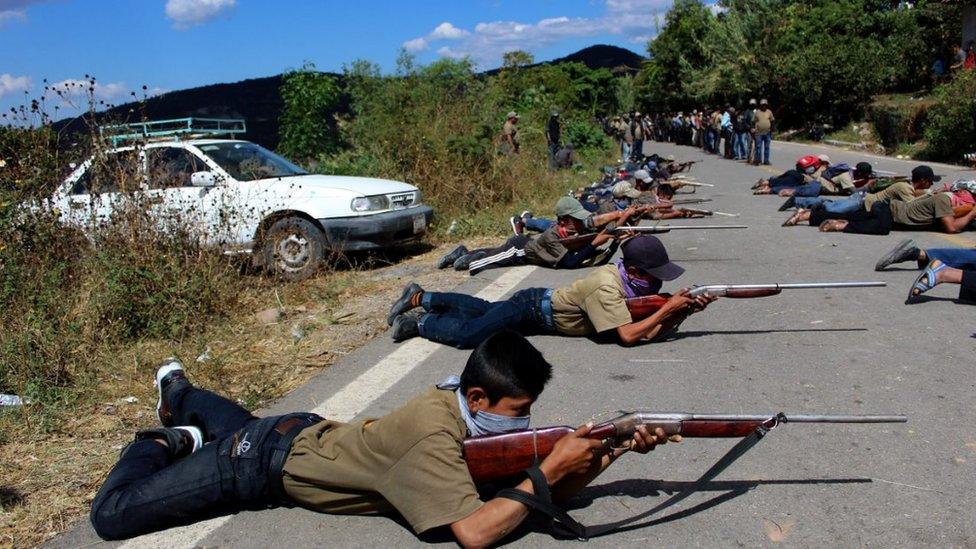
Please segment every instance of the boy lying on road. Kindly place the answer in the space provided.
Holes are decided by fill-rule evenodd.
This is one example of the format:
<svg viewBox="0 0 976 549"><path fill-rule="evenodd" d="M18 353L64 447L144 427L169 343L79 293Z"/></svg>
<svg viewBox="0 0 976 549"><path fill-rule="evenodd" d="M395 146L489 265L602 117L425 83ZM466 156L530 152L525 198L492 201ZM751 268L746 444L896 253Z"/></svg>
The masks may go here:
<svg viewBox="0 0 976 549"><path fill-rule="evenodd" d="M584 336L602 333L616 333L620 344L629 345L654 340L670 334L691 314L704 309L715 297L689 297L684 290L670 297L663 307L643 320L634 321L624 301L628 298L658 294L664 281L674 280L685 271L671 262L661 241L652 235L639 235L626 240L622 245L623 257L614 264L602 266L568 287L556 289L534 288L520 290L507 300L493 303L464 294L425 291L415 283L410 283L392 307L388 317L392 338L398 342L418 336L459 348L471 348L501 329L512 329L524 334L558 334L570 336ZM419 318L408 313L417 308L424 309Z"/></svg>
<svg viewBox="0 0 976 549"><path fill-rule="evenodd" d="M875 269L880 272L893 264L915 260L919 269L925 269L913 285L908 298L910 300L926 292L941 283L960 284L959 301L976 302L976 249L946 248L936 248L924 249L918 248L914 240L906 239L901 242L877 262Z"/></svg>
<svg viewBox="0 0 976 549"><path fill-rule="evenodd" d="M105 540L123 539L242 511L295 505L324 513L370 515L395 512L403 516L417 534L447 526L462 546L487 546L501 539L520 524L530 512L525 505L504 497L482 501L462 455L464 438L528 428L531 408L550 378L552 367L528 341L513 332L500 332L485 340L470 356L462 374L427 390L384 417L341 424L306 412L259 418L226 398L191 385L178 361L170 360L157 371L159 428L138 432L92 502L91 520L97 534ZM557 442L554 451L538 465L558 501L574 495L629 449L644 453L669 440L661 428L652 433L643 427L621 448L606 448L602 441L582 438L593 426L589 423ZM525 479L516 488L533 494L532 481Z"/></svg>

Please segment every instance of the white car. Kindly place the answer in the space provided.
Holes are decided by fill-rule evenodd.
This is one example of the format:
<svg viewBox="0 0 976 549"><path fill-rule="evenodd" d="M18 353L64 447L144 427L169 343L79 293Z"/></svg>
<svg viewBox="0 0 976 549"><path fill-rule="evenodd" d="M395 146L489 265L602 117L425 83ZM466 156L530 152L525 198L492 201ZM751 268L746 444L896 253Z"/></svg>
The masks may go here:
<svg viewBox="0 0 976 549"><path fill-rule="evenodd" d="M137 196L160 222L177 219L184 226L191 224L205 244L217 247L229 254L251 254L253 263L271 269L287 279L298 280L311 276L331 252L387 248L415 242L425 234L433 215L432 208L423 205L420 190L409 184L384 179L310 174L278 155L254 143L236 139L169 139L113 148L97 161L93 157L74 169L51 198L51 206L59 211L63 222L87 230L110 220L122 197ZM139 189L119 189L120 184L137 182Z"/></svg>

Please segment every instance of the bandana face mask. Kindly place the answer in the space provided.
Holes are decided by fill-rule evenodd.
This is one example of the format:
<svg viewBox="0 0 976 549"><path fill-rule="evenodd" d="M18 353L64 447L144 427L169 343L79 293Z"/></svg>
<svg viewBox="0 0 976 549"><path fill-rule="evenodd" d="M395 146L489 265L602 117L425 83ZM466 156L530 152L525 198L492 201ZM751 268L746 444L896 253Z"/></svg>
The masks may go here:
<svg viewBox="0 0 976 549"><path fill-rule="evenodd" d="M460 380L459 376L450 376L443 382L437 385L438 388L443 389L453 390L457 397L460 410L471 436L480 436L498 434L511 431L529 429L531 415L521 416L505 416L478 410L473 416L470 411L466 400L459 387Z"/></svg>
<svg viewBox="0 0 976 549"><path fill-rule="evenodd" d="M623 259L619 259L616 264L624 286L626 297L631 298L652 295L658 293L662 287L662 283L658 281L651 282L637 278L631 277L627 274Z"/></svg>

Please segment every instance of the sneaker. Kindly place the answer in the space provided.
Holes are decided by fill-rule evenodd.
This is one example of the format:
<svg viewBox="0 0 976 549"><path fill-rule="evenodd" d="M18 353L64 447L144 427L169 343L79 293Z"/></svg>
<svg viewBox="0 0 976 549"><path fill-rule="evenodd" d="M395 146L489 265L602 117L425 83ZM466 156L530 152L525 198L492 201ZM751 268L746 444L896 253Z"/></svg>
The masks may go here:
<svg viewBox="0 0 976 549"><path fill-rule="evenodd" d="M519 216L519 218L524 222L527 218L531 218L533 217L533 213L529 210L523 210Z"/></svg>
<svg viewBox="0 0 976 549"><path fill-rule="evenodd" d="M791 196L780 206L778 211L786 211L790 209L795 208L796 206L795 196Z"/></svg>
<svg viewBox="0 0 976 549"><path fill-rule="evenodd" d="M519 216L512 216L510 219L510 224L512 228L514 235L518 236L523 234L524 230L524 224Z"/></svg>
<svg viewBox="0 0 976 549"><path fill-rule="evenodd" d="M423 292L422 286L414 282L410 282L404 289L400 297L391 307L388 317L388 326L392 326L395 318L400 315L420 305L414 302L415 295Z"/></svg>
<svg viewBox="0 0 976 549"><path fill-rule="evenodd" d="M401 314L395 318L392 324L392 330L391 334L393 341L397 343L419 336L419 323L417 318L411 315L405 314Z"/></svg>
<svg viewBox="0 0 976 549"><path fill-rule="evenodd" d="M168 428L166 427L139 431L136 435L136 440L154 439L164 441L168 452L172 458L177 459L185 457L202 448L203 444L203 436L202 432L198 427L192 426L177 426Z"/></svg>
<svg viewBox="0 0 976 549"><path fill-rule="evenodd" d="M893 264L911 260L918 260L919 255L919 251L914 240L910 239L903 240L891 250L886 255L879 259L875 266L875 271L882 271Z"/></svg>
<svg viewBox="0 0 976 549"><path fill-rule="evenodd" d="M463 245L459 245L451 251L440 258L437 264L437 269L444 269L454 264L457 259L468 253L468 249Z"/></svg>
<svg viewBox="0 0 976 549"><path fill-rule="evenodd" d="M469 269L470 263L476 259L476 256L480 257L481 254L470 254L470 253L461 256L454 261L453 266L454 270L459 271L464 271Z"/></svg>
<svg viewBox="0 0 976 549"><path fill-rule="evenodd" d="M161 424L166 427L172 426L173 418L169 400L171 395L179 389L190 386L190 383L186 377L183 365L174 357L170 357L158 367L155 378L155 383L158 395L157 408L157 416Z"/></svg>

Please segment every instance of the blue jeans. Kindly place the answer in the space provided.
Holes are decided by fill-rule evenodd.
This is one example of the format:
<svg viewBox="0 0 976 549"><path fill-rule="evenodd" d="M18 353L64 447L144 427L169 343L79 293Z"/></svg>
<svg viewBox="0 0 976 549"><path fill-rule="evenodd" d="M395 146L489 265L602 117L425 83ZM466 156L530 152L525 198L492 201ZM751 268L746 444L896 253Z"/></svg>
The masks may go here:
<svg viewBox="0 0 976 549"><path fill-rule="evenodd" d="M249 509L265 509L287 504L275 496L274 484L282 481L269 475L272 455L276 449L288 451L278 445L282 437L274 428L280 421L299 416L307 426L322 420L314 414L292 414L259 419L232 401L205 390L190 387L170 398L176 425L195 425L203 431L205 443L201 449L175 462L164 447L152 439L136 440L125 449L93 501L90 517L96 533L105 540L123 539Z"/></svg>
<svg viewBox="0 0 976 549"><path fill-rule="evenodd" d="M766 133L764 134L756 134L755 138L756 140L756 146L754 162L758 163L761 162L765 164L770 164L771 133Z"/></svg>
<svg viewBox="0 0 976 549"><path fill-rule="evenodd" d="M734 146L734 159L738 160L747 159L749 154L749 132L740 132L736 134L736 140Z"/></svg>
<svg viewBox="0 0 976 549"><path fill-rule="evenodd" d="M632 149L632 144L622 140L621 145L621 157L623 161L627 161L631 157Z"/></svg>
<svg viewBox="0 0 976 549"><path fill-rule="evenodd" d="M929 261L937 259L950 267L965 270L976 270L976 249L968 248L937 248L933 249L925 249L925 253Z"/></svg>
<svg viewBox="0 0 976 549"><path fill-rule="evenodd" d="M554 333L555 329L552 314L551 295L553 290L545 288L531 288L518 291L508 301L490 302L466 294L431 292L425 292L421 303L426 313L419 322L420 335L427 339L462 349L473 348L492 335L505 329L511 329L526 335L537 333Z"/></svg>
<svg viewBox="0 0 976 549"><path fill-rule="evenodd" d="M556 169L556 162L555 157L560 147L559 143L550 143L548 146L548 153L549 165L550 169Z"/></svg>
<svg viewBox="0 0 976 549"><path fill-rule="evenodd" d="M555 224L555 221L543 218L527 217L523 219L525 229L541 233L545 231Z"/></svg>
<svg viewBox="0 0 976 549"><path fill-rule="evenodd" d="M795 198L795 205L800 208L811 209L818 206L822 206L827 212L834 213L849 213L857 211L863 208L863 195L859 194L855 194L847 198L834 200L819 196L817 197L799 197Z"/></svg>

